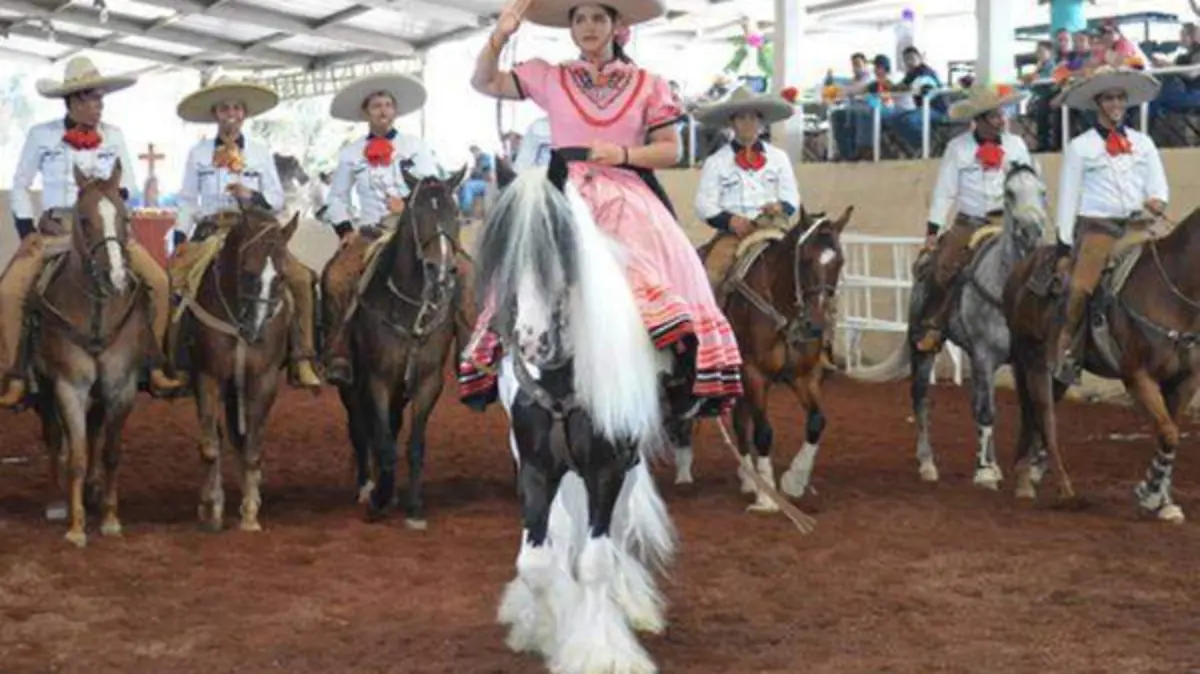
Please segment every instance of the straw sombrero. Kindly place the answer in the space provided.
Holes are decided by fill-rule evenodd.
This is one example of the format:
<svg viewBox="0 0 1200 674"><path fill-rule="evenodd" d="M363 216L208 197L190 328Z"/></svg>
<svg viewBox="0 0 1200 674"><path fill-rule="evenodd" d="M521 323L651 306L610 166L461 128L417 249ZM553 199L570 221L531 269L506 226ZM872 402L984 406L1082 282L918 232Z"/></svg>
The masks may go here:
<svg viewBox="0 0 1200 674"><path fill-rule="evenodd" d="M36 84L36 89L41 96L48 98L64 98L72 94L84 91L95 90L103 94L109 94L129 87L136 83L136 77L118 76L103 76L88 57L78 56L67 62L64 69L64 75L61 82L49 79L39 80Z"/></svg>
<svg viewBox="0 0 1200 674"><path fill-rule="evenodd" d="M413 77L397 73L379 73L361 77L349 83L336 94L331 103L330 114L337 119L354 122L364 121L363 103L372 94L383 92L390 94L395 99L397 118L409 114L421 108L426 101L426 91L424 85Z"/></svg>
<svg viewBox="0 0 1200 674"><path fill-rule="evenodd" d="M1106 65L1098 67L1087 77L1078 81L1067 89L1064 96L1064 104L1071 108L1082 110L1097 110L1095 98L1107 90L1118 89L1124 91L1128 99L1127 103L1129 107L1137 106L1154 99L1158 94L1161 85L1157 79L1147 73L1129 68L1118 68Z"/></svg>
<svg viewBox="0 0 1200 674"><path fill-rule="evenodd" d="M223 77L210 84L186 96L177 106L177 115L185 121L196 123L214 122L213 107L224 101L239 101L245 108L245 115L247 119L260 115L274 108L279 103L279 96L273 89L257 84Z"/></svg>
<svg viewBox="0 0 1200 674"><path fill-rule="evenodd" d="M558 28L569 28L571 24L569 14L571 9L585 4L589 4L588 0L534 0L523 15L526 21L544 26ZM666 13L666 7L663 0L602 0L599 4L610 7L616 11L623 25L629 26L655 19Z"/></svg>
<svg viewBox="0 0 1200 674"><path fill-rule="evenodd" d="M950 120L957 122L969 121L983 114L1006 107L1024 98L1025 93L1015 90L1008 90L1004 87L992 87L984 85L974 85L967 92L967 98L956 102L949 109Z"/></svg>
<svg viewBox="0 0 1200 674"><path fill-rule="evenodd" d="M737 89L729 96L719 102L698 108L694 116L702 123L709 125L718 125L727 123L731 117L739 113L749 111L756 112L762 117L764 124L773 124L789 118L794 114L793 106L780 97L772 95L758 95L743 87Z"/></svg>

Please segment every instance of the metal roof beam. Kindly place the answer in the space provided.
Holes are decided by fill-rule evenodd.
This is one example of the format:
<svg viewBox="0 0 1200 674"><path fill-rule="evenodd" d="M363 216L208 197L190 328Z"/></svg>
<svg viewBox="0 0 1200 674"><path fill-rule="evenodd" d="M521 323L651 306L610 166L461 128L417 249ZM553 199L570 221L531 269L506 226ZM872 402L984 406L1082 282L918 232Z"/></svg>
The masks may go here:
<svg viewBox="0 0 1200 674"><path fill-rule="evenodd" d="M56 31L54 41L59 44L85 49L93 49L120 55L172 65L183 65L187 57L114 43L97 46L102 40L86 38L78 35ZM43 41L47 40L46 32L42 29L25 26L13 26L7 29L10 34Z"/></svg>
<svg viewBox="0 0 1200 674"><path fill-rule="evenodd" d="M452 1L432 2L425 0L353 0L356 4L375 9L384 9L411 15L457 26L481 27L486 24L486 19L478 14Z"/></svg>
<svg viewBox="0 0 1200 674"><path fill-rule="evenodd" d="M0 0L0 8L22 13L28 16L64 21L123 35L160 39L205 50L243 57L247 55L247 45L178 28L163 26L157 20L140 23L126 18L110 15L106 22L101 22L97 11L74 6L55 12L23 0ZM260 60L273 62L280 65L309 67L313 60L303 55L263 47L256 55ZM110 36L99 40L106 45L113 40ZM189 58L184 55L181 60Z"/></svg>

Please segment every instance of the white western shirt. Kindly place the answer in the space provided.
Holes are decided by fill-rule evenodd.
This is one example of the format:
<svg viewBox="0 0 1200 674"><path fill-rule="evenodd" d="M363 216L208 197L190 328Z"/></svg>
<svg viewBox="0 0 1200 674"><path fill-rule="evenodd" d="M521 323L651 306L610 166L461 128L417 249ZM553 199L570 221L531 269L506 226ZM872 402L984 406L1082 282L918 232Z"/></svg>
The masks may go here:
<svg viewBox="0 0 1200 674"><path fill-rule="evenodd" d="M736 153L731 142L705 159L694 205L698 217L707 222L723 213L740 216L753 220L767 204L780 202L793 212L800 205L800 196L792 164L784 150L763 142L764 167L756 171L740 168L736 162Z"/></svg>
<svg viewBox="0 0 1200 674"><path fill-rule="evenodd" d="M93 150L75 150L62 140L67 129L65 120L61 119L34 125L27 134L13 178L11 194L11 207L15 220L37 219L29 191L38 173L42 175L42 210L73 207L79 192L72 167L78 166L85 176L104 179L109 177L116 164L120 160L122 172L121 186L132 195L137 189L134 164L128 152L122 132L115 126L102 122L96 129L101 138L101 145Z"/></svg>
<svg viewBox="0 0 1200 674"><path fill-rule="evenodd" d="M1168 183L1159 153L1152 139L1136 129L1126 128L1125 133L1132 147L1132 153L1109 156L1105 140L1094 127L1072 139L1063 153L1057 202L1056 228L1059 240L1072 246L1076 217L1123 219L1142 209L1146 200L1155 198L1167 203L1169 195Z"/></svg>
<svg viewBox="0 0 1200 674"><path fill-rule="evenodd" d="M363 153L369 138L365 136L343 148L339 154L339 161L331 182L326 203L326 220L333 225L351 221L359 226L378 224L389 212L387 201L391 197L407 197L408 189L402 174L402 166L415 178L442 177L442 172L433 153L422 139L393 131L389 134L394 148L392 163L385 167L370 167ZM351 198L352 190L359 201L357 219L352 215Z"/></svg>
<svg viewBox="0 0 1200 674"><path fill-rule="evenodd" d="M942 229L946 224L951 206L955 207L958 214L979 218L1004 207L1004 179L1014 162L1018 162L1037 167L1023 139L1015 134L1002 132L1000 141L1003 157L1001 168L985 171L976 154L980 146L972 132L966 132L952 139L947 146L941 162L930 206L928 221Z"/></svg>
<svg viewBox="0 0 1200 674"><path fill-rule="evenodd" d="M189 152L185 167L183 185L178 194L178 212L175 229L190 237L197 222L220 211L238 208L236 198L228 192L228 185L241 183L249 189L260 193L274 212L279 213L284 205L284 193L272 154L266 146L242 135L243 146L241 151L245 166L240 174L214 165L213 160L217 138L201 139Z"/></svg>

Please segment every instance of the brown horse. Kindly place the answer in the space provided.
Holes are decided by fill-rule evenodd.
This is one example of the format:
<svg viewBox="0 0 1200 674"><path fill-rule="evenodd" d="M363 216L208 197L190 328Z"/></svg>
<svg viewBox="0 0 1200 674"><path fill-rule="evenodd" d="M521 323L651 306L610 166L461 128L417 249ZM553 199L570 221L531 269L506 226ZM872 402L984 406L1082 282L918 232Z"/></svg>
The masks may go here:
<svg viewBox="0 0 1200 674"><path fill-rule="evenodd" d="M459 269L459 213L454 194L466 174L466 166L444 181L431 177L419 180L404 170L403 177L409 189L404 212L392 222L393 233L374 256L369 280L362 286L346 326L355 374L352 384L337 387L347 413L350 438L354 449L360 502L367 502L369 520L379 519L390 509L396 493L397 436L401 428L404 409L411 403L412 409L408 451L409 482L406 522L412 529L426 528L422 487L427 422L444 386L444 365L457 336L455 317L461 294ZM381 236L379 231L366 231L367 236Z"/></svg>
<svg viewBox="0 0 1200 674"><path fill-rule="evenodd" d="M41 416L53 483L69 497L69 528L65 539L78 546L86 546L85 478L90 488L87 501L103 500L102 535L117 536L123 531L118 515L118 474L123 426L133 406L138 388L138 377L153 343L149 320L147 288L130 270L124 250L129 234L130 215L120 194L122 168L118 162L107 180L86 179L76 167L75 178L79 191L69 229L69 251L58 261L51 262L49 282L35 298L35 313L37 317L32 363L38 384L37 409ZM54 223L43 218L43 231Z"/></svg>
<svg viewBox="0 0 1200 674"><path fill-rule="evenodd" d="M1183 522L1183 511L1171 499L1172 474L1180 439L1179 420L1200 385L1200 369L1195 348L1200 339L1200 275L1194 263L1200 256L1200 209L1195 211L1166 237L1138 244L1139 233L1131 233L1117 248L1128 247L1135 258L1124 258L1105 274L1088 304L1082 366L1099 377L1121 380L1129 394L1149 413L1156 425L1159 449L1143 480L1134 490L1140 511L1165 521ZM1056 463L1061 498L1074 501L1075 494L1065 470L1057 437L1055 406L1067 388L1053 378L1053 356L1062 315L1062 303L1066 283L1056 265L1054 247L1043 248L1016 265L1006 285L1003 300L1013 344L1013 363L1021 414L1015 466L1017 498L1036 498L1035 486L1044 470L1044 455L1030 456L1039 439Z"/></svg>
<svg viewBox="0 0 1200 674"><path fill-rule="evenodd" d="M741 349L746 395L738 401L733 413L734 430L742 460L742 492L758 495L750 510L765 512L779 511L777 504L756 487L749 474L756 471L770 485L776 484L769 454L774 434L766 415L768 392L773 384L783 384L795 394L806 411L806 442L779 483L785 493L798 498L805 493L825 421L820 408L820 386L826 369L822 365L823 333L835 327L825 323L844 259L839 239L854 209L849 206L836 221L801 210L799 223L755 254L753 245L737 262L718 295ZM687 422L671 430L676 447L677 483L690 483L692 423ZM700 256L706 259L711 242L700 248ZM757 461L751 458L752 447Z"/></svg>
<svg viewBox="0 0 1200 674"><path fill-rule="evenodd" d="M201 523L216 531L223 526L224 498L220 465L221 449L230 445L240 457L242 485L241 530L261 531L258 515L261 504L262 443L266 420L277 395L279 372L286 362L292 314L295 310L283 284L282 272L289 240L297 229L298 213L283 227L271 212L243 203L239 220L227 230L213 261L204 271L193 299L185 299L184 326L189 376L193 384L201 430L199 450L207 472L201 491L198 512Z"/></svg>

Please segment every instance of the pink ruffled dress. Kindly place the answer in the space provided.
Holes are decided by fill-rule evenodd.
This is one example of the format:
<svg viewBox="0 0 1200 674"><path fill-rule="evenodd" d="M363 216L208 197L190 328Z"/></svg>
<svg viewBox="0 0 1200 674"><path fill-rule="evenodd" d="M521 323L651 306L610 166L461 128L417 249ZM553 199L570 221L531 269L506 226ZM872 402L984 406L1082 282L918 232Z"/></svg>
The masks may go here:
<svg viewBox="0 0 1200 674"><path fill-rule="evenodd" d="M568 177L590 206L599 228L623 243L628 253L627 273L648 332L659 349L690 343L696 348L694 395L705 400L702 414L726 409L742 392L740 369L742 362L733 331L716 302L698 254L664 202L635 170L581 161L570 162ZM596 138L622 146L642 146L649 131L675 122L682 114L665 80L629 63L614 61L599 67L580 60L555 65L536 59L519 64L513 71L520 91L548 113L553 148L589 147ZM496 398L496 368L502 356L499 338L488 328L493 313L485 307L478 319L470 345L458 368L460 396L464 403L485 405Z"/></svg>

